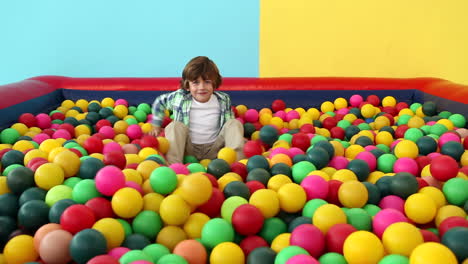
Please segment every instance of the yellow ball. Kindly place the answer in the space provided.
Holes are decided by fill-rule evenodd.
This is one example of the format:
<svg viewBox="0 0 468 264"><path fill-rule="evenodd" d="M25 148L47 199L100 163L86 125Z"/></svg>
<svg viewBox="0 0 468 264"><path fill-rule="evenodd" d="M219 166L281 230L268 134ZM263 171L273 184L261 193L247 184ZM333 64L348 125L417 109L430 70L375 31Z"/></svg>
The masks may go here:
<svg viewBox="0 0 468 264"><path fill-rule="evenodd" d="M431 222L434 218L436 214L437 210L437 206L433 199L429 195L422 193L415 193L408 197L404 204L404 208L406 216L413 221L418 224L425 224Z"/></svg>
<svg viewBox="0 0 468 264"><path fill-rule="evenodd" d="M384 256L385 252L382 243L378 237L374 234L368 231L357 231L352 233L348 236L344 242L343 247L343 254L348 264L378 263Z"/></svg>
<svg viewBox="0 0 468 264"><path fill-rule="evenodd" d="M454 125L451 120L447 119L441 119L436 122L436 123L444 125L448 130L452 130L454 129Z"/></svg>
<svg viewBox="0 0 468 264"><path fill-rule="evenodd" d="M108 250L112 249L121 245L125 238L125 232L123 227L121 223L117 220L113 218L102 218L95 222L92 228L100 232L105 238L107 242L107 248Z"/></svg>
<svg viewBox="0 0 468 264"><path fill-rule="evenodd" d="M270 178L267 184L267 188L276 191L278 191L280 187L288 183L292 183L292 179L287 176L282 174L277 174Z"/></svg>
<svg viewBox="0 0 468 264"><path fill-rule="evenodd" d="M407 115L414 116L414 112L411 109L407 108L403 108L405 109L400 110L398 114L398 116Z"/></svg>
<svg viewBox="0 0 468 264"><path fill-rule="evenodd" d="M463 154L461 156L460 160L460 164L463 166L468 166L468 150L465 150Z"/></svg>
<svg viewBox="0 0 468 264"><path fill-rule="evenodd" d="M307 198L304 189L299 185L295 183L288 183L281 186L278 190L278 196L279 202L281 209L289 213L294 213L300 211L304 206Z"/></svg>
<svg viewBox="0 0 468 264"><path fill-rule="evenodd" d="M353 181L357 181L358 179L356 174L352 171L348 169L341 169L339 170L338 170L333 174L331 178L334 180L338 180L342 182Z"/></svg>
<svg viewBox="0 0 468 264"><path fill-rule="evenodd" d="M69 150L64 150L56 155L53 160L53 164L54 163L60 166L63 170L66 178L74 176L78 173L80 166L80 159L77 154Z"/></svg>
<svg viewBox="0 0 468 264"><path fill-rule="evenodd" d="M375 107L371 104L364 104L361 108L361 115L365 118L369 118L373 117L376 113Z"/></svg>
<svg viewBox="0 0 468 264"><path fill-rule="evenodd" d="M344 156L345 152L345 148L344 147L340 142L336 141L329 141L329 143L333 146L334 150L334 156ZM332 158L331 156L330 158Z"/></svg>
<svg viewBox="0 0 468 264"><path fill-rule="evenodd" d="M129 125L126 121L120 120L116 122L115 122L113 126L113 127L115 134L125 134L127 129Z"/></svg>
<svg viewBox="0 0 468 264"><path fill-rule="evenodd" d="M201 232L203 227L210 219L210 217L205 214L198 212L190 215L185 223L184 222L183 228L188 237L192 239L201 238Z"/></svg>
<svg viewBox="0 0 468 264"><path fill-rule="evenodd" d="M82 135L89 135L91 134L91 130L90 127L84 124L79 124L81 125L76 126L74 130L75 130L75 136L78 137Z"/></svg>
<svg viewBox="0 0 468 264"><path fill-rule="evenodd" d="M387 146L390 146L394 141L394 139L391 133L387 131L380 131L382 132L378 132L375 138L376 144L383 144Z"/></svg>
<svg viewBox="0 0 468 264"><path fill-rule="evenodd" d="M138 165L136 170L139 172L143 179L144 180L145 180L149 179L150 175L151 175L152 171L161 166L156 162L152 160L144 160Z"/></svg>
<svg viewBox="0 0 468 264"><path fill-rule="evenodd" d="M327 181L329 181L330 180L332 175L338 170L332 167L325 167L320 170L313 171L308 174L311 175L317 175L321 177Z"/></svg>
<svg viewBox="0 0 468 264"><path fill-rule="evenodd" d="M210 255L210 264L245 264L245 256L243 251L237 244L230 242L223 242L214 247Z"/></svg>
<svg viewBox="0 0 468 264"><path fill-rule="evenodd" d="M409 258L410 264L442 264L440 263L449 264L457 264L458 262L453 252L449 248L444 245L440 243L432 242L426 242L416 247L411 253Z"/></svg>
<svg viewBox="0 0 468 264"><path fill-rule="evenodd" d="M5 193L9 193L12 191L9 188L7 184L7 176L0 176L0 195L7 194Z"/></svg>
<svg viewBox="0 0 468 264"><path fill-rule="evenodd" d="M143 181L141 174L136 170L134 169L130 169L128 168L121 171L124 173L125 179L127 181L132 181L140 185L144 182Z"/></svg>
<svg viewBox="0 0 468 264"><path fill-rule="evenodd" d="M152 211L159 213L160 205L164 197L163 195L156 193L152 192L150 193L146 193L143 197L143 210L147 210Z"/></svg>
<svg viewBox="0 0 468 264"><path fill-rule="evenodd" d="M335 98L334 103L335 109L340 110L338 109L346 108L348 105L348 103L346 99L341 97L336 99Z"/></svg>
<svg viewBox="0 0 468 264"><path fill-rule="evenodd" d="M223 147L225 148L220 149L217 155L217 158L225 160L227 163L231 165L233 163L237 160L237 155L234 149L227 147Z"/></svg>
<svg viewBox="0 0 468 264"><path fill-rule="evenodd" d="M128 108L124 105L119 105L115 106L113 111L114 115L121 119L128 115Z"/></svg>
<svg viewBox="0 0 468 264"><path fill-rule="evenodd" d="M383 107L389 107L387 106L393 107L395 106L397 102L396 103L396 99L392 96L387 96L383 98L381 103Z"/></svg>
<svg viewBox="0 0 468 264"><path fill-rule="evenodd" d="M73 109L68 110L65 114L65 117L75 117L79 115L80 114L77 110Z"/></svg>
<svg viewBox="0 0 468 264"><path fill-rule="evenodd" d="M280 204L277 192L274 191L269 189L260 189L253 193L250 198L249 201L250 204L256 206L262 213L265 218L266 219L275 216L279 212L280 208Z"/></svg>
<svg viewBox="0 0 468 264"><path fill-rule="evenodd" d="M419 128L426 124L425 123L424 119L418 116L412 116L408 121L407 125L411 128Z"/></svg>
<svg viewBox="0 0 468 264"><path fill-rule="evenodd" d="M208 177L203 174L199 173L194 173L186 176L182 182L179 188L179 192L182 198L189 204L197 206L201 205L208 201L211 197L212 193L212 186L211 182Z"/></svg>
<svg viewBox="0 0 468 264"><path fill-rule="evenodd" d="M49 153L54 149L62 146L59 142L54 139L46 139L39 145L39 149L47 153Z"/></svg>
<svg viewBox="0 0 468 264"><path fill-rule="evenodd" d="M235 106L235 107L239 116L246 114L244 113L249 109L244 105L239 105Z"/></svg>
<svg viewBox="0 0 468 264"><path fill-rule="evenodd" d="M65 175L64 171L59 165L52 163L45 163L38 167L34 174L34 177L36 185L41 188L46 190L50 190L53 187L62 184L64 180Z"/></svg>
<svg viewBox="0 0 468 264"><path fill-rule="evenodd" d="M325 234L333 225L341 223L347 223L347 219L346 215L342 209L337 206L333 204L324 204L317 208L313 216L312 223L316 226Z"/></svg>
<svg viewBox="0 0 468 264"><path fill-rule="evenodd" d="M187 235L186 234L182 228L177 226L166 226L162 228L158 234L156 239L156 243L160 244L166 247L172 252L176 245L182 241L183 241L187 239Z"/></svg>
<svg viewBox="0 0 468 264"><path fill-rule="evenodd" d="M398 158L406 157L414 159L415 158L419 155L419 150L415 142L414 142L410 140L403 140L396 144L396 145L394 149L395 156Z"/></svg>
<svg viewBox="0 0 468 264"><path fill-rule="evenodd" d="M47 160L48 156L49 155L45 152L39 149L34 149L27 152L24 157L24 165L26 165L33 159L37 157L39 157L43 158Z"/></svg>
<svg viewBox="0 0 468 264"><path fill-rule="evenodd" d="M382 236L382 242L387 253L390 254L397 254L409 257L411 253L416 247L424 242L423 236L419 229L415 226L409 223L405 222L398 222L390 225L386 228Z"/></svg>
<svg viewBox="0 0 468 264"><path fill-rule="evenodd" d="M67 99L63 101L62 100L61 106L65 108L69 109L75 106L75 103L71 100Z"/></svg>
<svg viewBox="0 0 468 264"><path fill-rule="evenodd" d="M101 100L101 106L102 108L107 107L114 107L115 102L114 99L110 98L111 97L107 97Z"/></svg>
<svg viewBox="0 0 468 264"><path fill-rule="evenodd" d="M237 173L229 172L231 173L227 173L219 178L217 181L219 190L223 191L227 184L234 181L242 181L242 179Z"/></svg>
<svg viewBox="0 0 468 264"><path fill-rule="evenodd" d="M163 221L168 225L180 225L184 224L190 215L191 209L190 207L180 195L172 194L163 199L160 205L160 214Z"/></svg>
<svg viewBox="0 0 468 264"><path fill-rule="evenodd" d="M140 212L143 207L143 199L141 195L138 191L134 189L129 187L124 188L120 189L113 195L111 202L112 208L115 213L120 217L125 218L131 218L136 216Z"/></svg>
<svg viewBox="0 0 468 264"><path fill-rule="evenodd" d="M318 119L320 116L320 111L316 108L310 108L307 110L307 114L310 115L311 120L318 120Z"/></svg>
<svg viewBox="0 0 468 264"><path fill-rule="evenodd" d="M118 134L114 136L113 140L122 145L122 144L126 144L130 143L130 141L129 137L125 134Z"/></svg>
<svg viewBox="0 0 468 264"><path fill-rule="evenodd" d="M326 101L322 103L320 107L321 112L324 113L329 112L333 112L335 110L335 106L332 102L328 101Z"/></svg>
<svg viewBox="0 0 468 264"><path fill-rule="evenodd" d="M354 180L350 180L343 183L339 188L338 192L338 196L339 200L343 206L350 208L361 208L367 203L368 199L368 191L365 185L358 181Z"/></svg>
<svg viewBox="0 0 468 264"><path fill-rule="evenodd" d="M271 113L262 113L264 114L260 114L259 119L260 124L265 125L266 125L270 124L272 117L273 117Z"/></svg>
<svg viewBox="0 0 468 264"><path fill-rule="evenodd" d="M32 236L28 235L18 235L9 240L5 246L3 253L7 264L22 264L28 262L32 262L36 261L39 256L34 247L34 240Z"/></svg>
<svg viewBox="0 0 468 264"><path fill-rule="evenodd" d="M422 188L417 192L428 195L431 199L435 202L437 210L441 207L447 204L447 202L445 196L441 190L435 187L431 186L427 186Z"/></svg>
<svg viewBox="0 0 468 264"><path fill-rule="evenodd" d="M166 154L169 149L169 147L170 145L168 140L164 137L157 137L159 144L158 149L161 153Z"/></svg>
<svg viewBox="0 0 468 264"><path fill-rule="evenodd" d="M453 216L459 216L464 218L468 217L465 211L460 207L453 205L445 205L440 208L439 209L436 215L435 220L436 226L439 227L440 223L447 218Z"/></svg>
<svg viewBox="0 0 468 264"><path fill-rule="evenodd" d="M378 116L374 121L375 128L376 130L380 130L382 127L386 126L390 126L390 120L385 116Z"/></svg>
<svg viewBox="0 0 468 264"><path fill-rule="evenodd" d="M83 112L87 112L88 108L87 110L89 104L87 100L84 99L80 99L76 101L75 105L80 108Z"/></svg>
<svg viewBox="0 0 468 264"><path fill-rule="evenodd" d="M16 123L11 126L11 128L12 128L18 131L21 136L25 135L26 131L27 133L29 129L25 124L21 123Z"/></svg>
<svg viewBox="0 0 468 264"><path fill-rule="evenodd" d="M350 145L347 149L346 147L345 153L345 157L349 159L353 159L360 153L366 150L360 145L354 144L356 145Z"/></svg>
<svg viewBox="0 0 468 264"><path fill-rule="evenodd" d="M278 129L280 129L284 127L284 121L279 117L272 117L270 121L270 124L274 126Z"/></svg>
<svg viewBox="0 0 468 264"><path fill-rule="evenodd" d="M290 241L291 233L282 233L274 238L271 244L271 248L277 253L278 253L283 249L289 246L290 246Z"/></svg>
<svg viewBox="0 0 468 264"><path fill-rule="evenodd" d="M378 180L384 176L385 176L385 173L380 171L374 171L370 173L367 179L367 181L373 184L375 184Z"/></svg>
<svg viewBox="0 0 468 264"><path fill-rule="evenodd" d="M357 116L353 114L347 114L343 117L343 121L344 120L351 122L351 123L357 119Z"/></svg>
<svg viewBox="0 0 468 264"><path fill-rule="evenodd" d="M146 159L149 155L158 154L159 154L157 150L151 147L145 147L141 149L138 154L142 159Z"/></svg>

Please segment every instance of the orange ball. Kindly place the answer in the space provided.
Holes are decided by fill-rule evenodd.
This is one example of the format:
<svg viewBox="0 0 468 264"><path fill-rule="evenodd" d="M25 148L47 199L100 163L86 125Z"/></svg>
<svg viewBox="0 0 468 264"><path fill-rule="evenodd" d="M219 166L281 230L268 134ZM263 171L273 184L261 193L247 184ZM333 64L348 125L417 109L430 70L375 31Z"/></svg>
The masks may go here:
<svg viewBox="0 0 468 264"><path fill-rule="evenodd" d="M177 244L173 251L173 253L181 256L185 258L189 264L202 264L206 263L207 259L207 253L205 248L201 243L196 240L195 240L189 239L191 240L184 240Z"/></svg>
<svg viewBox="0 0 468 264"><path fill-rule="evenodd" d="M44 225L39 228L34 235L34 248L35 248L37 252L39 252L40 244L43 238L49 233L55 230L62 230L61 225L54 223L50 223L45 225Z"/></svg>

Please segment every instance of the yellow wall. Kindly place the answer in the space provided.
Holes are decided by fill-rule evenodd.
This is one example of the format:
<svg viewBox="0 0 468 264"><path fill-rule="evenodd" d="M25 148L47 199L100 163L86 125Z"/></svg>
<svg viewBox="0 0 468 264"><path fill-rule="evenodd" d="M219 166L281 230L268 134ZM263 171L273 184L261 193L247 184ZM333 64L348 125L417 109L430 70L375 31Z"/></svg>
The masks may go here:
<svg viewBox="0 0 468 264"><path fill-rule="evenodd" d="M290 0L261 0L260 13L259 77L343 76L350 77L437 77L468 85L468 0Z"/></svg>

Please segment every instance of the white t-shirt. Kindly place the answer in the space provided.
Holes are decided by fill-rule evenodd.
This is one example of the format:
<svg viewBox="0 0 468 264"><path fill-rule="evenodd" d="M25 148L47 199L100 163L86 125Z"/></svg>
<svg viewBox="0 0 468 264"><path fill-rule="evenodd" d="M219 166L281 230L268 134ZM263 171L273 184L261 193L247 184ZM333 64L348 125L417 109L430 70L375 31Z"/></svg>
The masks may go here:
<svg viewBox="0 0 468 264"><path fill-rule="evenodd" d="M197 144L206 144L211 143L215 141L219 133L219 129L220 108L218 100L216 96L212 95L210 99L205 103L201 103L192 98L192 102L190 112L189 130L192 142L192 143Z"/></svg>

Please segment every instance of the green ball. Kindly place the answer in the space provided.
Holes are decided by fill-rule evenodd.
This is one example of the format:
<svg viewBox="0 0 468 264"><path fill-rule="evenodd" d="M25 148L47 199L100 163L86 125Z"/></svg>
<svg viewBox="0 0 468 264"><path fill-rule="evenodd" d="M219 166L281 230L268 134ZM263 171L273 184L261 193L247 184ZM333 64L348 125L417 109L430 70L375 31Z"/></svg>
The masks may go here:
<svg viewBox="0 0 468 264"><path fill-rule="evenodd" d="M141 234L145 236L152 241L154 240L161 229L163 225L160 215L156 212L147 210L141 212L136 216L132 222L132 226L135 233Z"/></svg>
<svg viewBox="0 0 468 264"><path fill-rule="evenodd" d="M79 177L83 179L94 179L98 171L106 165L99 159L92 157L90 157L86 159L81 161L79 171L77 175Z"/></svg>
<svg viewBox="0 0 468 264"><path fill-rule="evenodd" d="M77 204L76 202L70 199L65 199L58 201L53 205L50 208L48 217L50 222L59 224L60 222L60 218L62 214L69 206Z"/></svg>
<svg viewBox="0 0 468 264"><path fill-rule="evenodd" d="M272 166L270 170L272 175L282 174L287 176L291 178L292 178L292 172L291 167L284 163L276 163L276 164Z"/></svg>
<svg viewBox="0 0 468 264"><path fill-rule="evenodd" d="M393 172L393 166L397 159L397 157L392 154L387 153L382 155L377 159L377 166L378 170L383 171L381 172L388 173Z"/></svg>
<svg viewBox="0 0 468 264"><path fill-rule="evenodd" d="M464 116L460 114L452 114L448 119L453 123L455 127L461 128L465 127L466 123L466 120Z"/></svg>
<svg viewBox="0 0 468 264"><path fill-rule="evenodd" d="M355 159L353 160L352 160L348 163L347 168L348 169L355 173L359 181L363 182L364 181L367 179L370 173L370 170L369 165L366 161L359 159Z"/></svg>
<svg viewBox="0 0 468 264"><path fill-rule="evenodd" d="M313 218L313 216L315 212L319 207L323 205L328 204L328 202L322 199L314 198L316 199L312 199L306 202L302 211L302 215L306 217Z"/></svg>
<svg viewBox="0 0 468 264"><path fill-rule="evenodd" d="M0 132L0 142L4 144L14 144L21 135L20 134L16 129L10 128L6 128Z"/></svg>
<svg viewBox="0 0 468 264"><path fill-rule="evenodd" d="M129 106L128 108L128 112L131 116L132 115L136 112L134 111L137 111L137 107L133 106Z"/></svg>
<svg viewBox="0 0 468 264"><path fill-rule="evenodd" d="M128 118L124 120L126 121L128 125L138 124L138 120L135 118Z"/></svg>
<svg viewBox="0 0 468 264"><path fill-rule="evenodd" d="M390 153L390 147L386 145L382 144L378 144L375 146L386 153Z"/></svg>
<svg viewBox="0 0 468 264"><path fill-rule="evenodd" d="M389 254L391 255L387 255L384 257L379 261L379 264L409 264L409 258L405 256L396 254Z"/></svg>
<svg viewBox="0 0 468 264"><path fill-rule="evenodd" d="M347 262L343 255L340 254L335 252L330 252L323 254L319 259L319 263L322 264L347 264Z"/></svg>
<svg viewBox="0 0 468 264"><path fill-rule="evenodd" d="M247 122L243 124L244 130L244 137L250 139L252 134L256 131L256 130L255 126L251 123Z"/></svg>
<svg viewBox="0 0 468 264"><path fill-rule="evenodd" d="M372 231L372 216L365 210L361 208L350 208L350 209L345 212L345 213L347 217L347 223L351 224L353 226L358 230Z"/></svg>
<svg viewBox="0 0 468 264"><path fill-rule="evenodd" d="M71 199L72 197L72 188L68 186L64 185L58 185L53 187L47 192L46 196L45 201L50 207L54 205L57 202L64 199Z"/></svg>
<svg viewBox="0 0 468 264"><path fill-rule="evenodd" d="M379 189L375 184L365 181L367 182L363 182L368 192L368 199L367 203L376 205L379 204L379 203L381 199L381 194Z"/></svg>
<svg viewBox="0 0 468 264"><path fill-rule="evenodd" d="M184 164L191 163L198 163L199 161L195 156L191 155L186 155L185 157L184 155L183 162Z"/></svg>
<svg viewBox="0 0 468 264"><path fill-rule="evenodd" d="M92 124L94 124L102 118L100 117L99 113L95 112L88 112L86 115L85 119L89 121Z"/></svg>
<svg viewBox="0 0 468 264"><path fill-rule="evenodd" d="M163 256L162 256L157 263L160 264L188 264L187 260L185 260L182 256L175 254L168 254Z"/></svg>
<svg viewBox="0 0 468 264"><path fill-rule="evenodd" d="M18 212L18 224L24 228L29 231L34 232L42 226L50 222L48 217L49 213L49 207L44 201L40 200L32 200L27 202L21 206Z"/></svg>
<svg viewBox="0 0 468 264"><path fill-rule="evenodd" d="M264 186L267 186L267 184L270 178L271 178L271 174L266 170L262 168L255 168L248 172L246 179L247 182L252 181L257 181L261 182Z"/></svg>
<svg viewBox="0 0 468 264"><path fill-rule="evenodd" d="M451 204L459 206L464 206L464 205L468 200L468 180L456 177L457 178L452 178L447 181L443 186L443 192L448 202Z"/></svg>
<svg viewBox="0 0 468 264"><path fill-rule="evenodd" d="M21 206L25 203L32 200L40 200L44 201L47 191L46 191L43 189L36 187L33 187L29 188L22 193L19 198L19 206Z"/></svg>
<svg viewBox="0 0 468 264"><path fill-rule="evenodd" d="M439 137L444 133L448 131L447 127L446 127L442 124L437 123L433 125L432 125L430 129L430 134L433 134L439 136Z"/></svg>
<svg viewBox="0 0 468 264"><path fill-rule="evenodd" d="M71 257L76 263L80 264L84 264L94 257L100 255L107 253L107 244L106 239L102 233L94 229L85 229L75 234L70 242L69 248Z"/></svg>
<svg viewBox="0 0 468 264"><path fill-rule="evenodd" d="M133 114L133 115L139 123L140 122L145 122L147 119L147 115L144 111L140 110L136 110Z"/></svg>
<svg viewBox="0 0 468 264"><path fill-rule="evenodd" d="M101 193L97 190L96 185L94 180L89 179L85 179L83 180L82 180L76 184L72 191L72 199L78 203L83 204L92 199L98 197L102 197Z"/></svg>
<svg viewBox="0 0 468 264"><path fill-rule="evenodd" d="M358 123L358 128L361 130L371 130L371 128L369 124L367 123L360 123L359 125Z"/></svg>
<svg viewBox="0 0 468 264"><path fill-rule="evenodd" d="M284 248L279 252L278 253L275 260L275 264L286 264L287 261L294 256L299 255L311 255L306 250L298 246L296 246L292 245L294 246L289 246Z"/></svg>
<svg viewBox="0 0 468 264"><path fill-rule="evenodd" d="M247 263L252 264L269 264L274 263L276 256L276 252L272 249L269 247L258 247L251 251L249 255L247 257Z"/></svg>
<svg viewBox="0 0 468 264"><path fill-rule="evenodd" d="M23 165L24 163L24 155L21 151L15 150L9 150L2 156L1 161L3 167L5 168L13 164L18 164Z"/></svg>
<svg viewBox="0 0 468 264"><path fill-rule="evenodd" d="M125 238L122 244L123 247L126 247L132 250L141 250L145 247L151 244L151 241L145 236L142 234L134 233L125 237Z"/></svg>
<svg viewBox="0 0 468 264"><path fill-rule="evenodd" d="M452 114L451 112L447 111L441 111L439 114L439 116L445 119L448 119Z"/></svg>
<svg viewBox="0 0 468 264"><path fill-rule="evenodd" d="M225 187L223 191L225 199L230 198L228 197L238 196L243 198L247 200L250 198L250 191L248 187L244 182L240 181L233 181L228 183Z"/></svg>
<svg viewBox="0 0 468 264"><path fill-rule="evenodd" d="M256 168L262 168L269 171L270 167L268 160L263 156L261 155L254 155L247 160L247 162L246 166L248 171L250 171Z"/></svg>
<svg viewBox="0 0 468 264"><path fill-rule="evenodd" d="M230 166L225 160L221 159L214 159L208 164L207 169L207 173L208 173L214 176L218 179L231 170Z"/></svg>
<svg viewBox="0 0 468 264"><path fill-rule="evenodd" d="M433 138L429 136L422 136L416 141L416 145L418 146L419 153L422 155L427 155L431 153L436 152L437 150L438 145L436 140Z"/></svg>
<svg viewBox="0 0 468 264"><path fill-rule="evenodd" d="M4 169L3 174L4 175L8 175L10 171L16 168L20 167L24 167L23 165L19 164L14 164L10 165Z"/></svg>
<svg viewBox="0 0 468 264"><path fill-rule="evenodd" d="M377 180L376 185L379 189L381 193L381 196L384 197L388 195L392 195L393 194L391 188L391 183L393 179L393 176L383 176Z"/></svg>
<svg viewBox="0 0 468 264"><path fill-rule="evenodd" d="M287 232L288 227L286 223L284 221L277 217L272 217L267 219L266 219L262 228L259 234L263 239L269 243L267 244L271 244L274 239L279 235Z"/></svg>
<svg viewBox="0 0 468 264"><path fill-rule="evenodd" d="M316 169L321 169L327 166L329 161L330 161L330 156L328 152L322 147L316 146L318 145L314 145L311 149L307 151L307 156L306 160L313 164ZM302 179L298 178L297 180L295 177L295 181L300 181L295 183L301 184L299 183L302 182L303 178ZM297 164L296 163L293 167L293 171L294 173L294 168ZM321 141L324 142L326 141Z"/></svg>
<svg viewBox="0 0 468 264"><path fill-rule="evenodd" d="M293 232L295 228L303 224L312 224L312 219L309 217L304 216L300 216L295 218L288 224L288 232L291 233Z"/></svg>
<svg viewBox="0 0 468 264"><path fill-rule="evenodd" d="M337 126L338 127L339 127L345 130L350 126L351 126L351 122L347 120L343 120L345 119L338 121Z"/></svg>
<svg viewBox="0 0 468 264"><path fill-rule="evenodd" d="M13 232L17 229L16 216L15 218L8 216L1 216L0 214L0 226L3 228L0 228L0 250L4 251L3 250L4 245L7 243L10 235Z"/></svg>
<svg viewBox="0 0 468 264"><path fill-rule="evenodd" d="M151 111L151 107L150 104L146 103L140 103L137 107L137 109L146 113L146 114L150 114L152 110Z"/></svg>
<svg viewBox="0 0 468 264"><path fill-rule="evenodd" d="M118 262L121 264L129 264L136 261L142 260L146 261L153 262L153 261L152 257L145 253L144 251L140 250L131 250L122 255Z"/></svg>
<svg viewBox="0 0 468 264"><path fill-rule="evenodd" d="M363 208L370 216L374 217L381 209L381 208L376 205L372 204L366 204Z"/></svg>
<svg viewBox="0 0 468 264"><path fill-rule="evenodd" d="M410 140L414 142L417 142L418 139L424 136L424 132L421 129L417 128L409 128L404 134L404 138L408 140Z"/></svg>
<svg viewBox="0 0 468 264"><path fill-rule="evenodd" d="M153 190L157 193L164 195L166 195L172 192L176 189L178 182L177 176L175 172L171 168L163 166L161 166L152 171L151 175L150 176L150 184Z"/></svg>
<svg viewBox="0 0 468 264"><path fill-rule="evenodd" d="M19 167L15 168L8 173L7 178L7 184L10 190L14 193L19 195L20 194L29 188L35 186L34 173L32 170L26 167L20 166L22 167Z"/></svg>
<svg viewBox="0 0 468 264"><path fill-rule="evenodd" d="M189 173L202 172L206 172L206 170L204 166L202 164L198 163L190 163L187 167L187 169L191 172Z"/></svg>
<svg viewBox="0 0 468 264"><path fill-rule="evenodd" d="M425 136L426 135L430 133L430 128L432 127L428 125L424 125L419 128L424 132Z"/></svg>
<svg viewBox="0 0 468 264"><path fill-rule="evenodd" d="M292 176L294 180L295 183L300 184L305 177L311 172L317 170L316 166L312 163L311 162L306 160L307 161L301 161L297 163L292 166Z"/></svg>
<svg viewBox="0 0 468 264"><path fill-rule="evenodd" d="M417 181L415 176L409 173L405 172L399 172L394 175L390 183L390 189L393 194L405 199L407 198L418 191L419 187L418 181Z"/></svg>
<svg viewBox="0 0 468 264"><path fill-rule="evenodd" d="M84 148L80 146L75 146L77 147L73 147L70 149L75 149L79 151L80 152L82 156L84 156L88 155L88 153Z"/></svg>
<svg viewBox="0 0 468 264"><path fill-rule="evenodd" d="M464 260L468 258L468 227L455 227L448 230L442 237L441 242L446 246L453 252L460 263L464 261Z"/></svg>
<svg viewBox="0 0 468 264"><path fill-rule="evenodd" d="M461 156L462 156L465 151L464 146L459 142L453 141L449 141L442 145L442 146L440 149L440 153L447 155L451 157L457 161L460 161Z"/></svg>
<svg viewBox="0 0 468 264"><path fill-rule="evenodd" d="M231 224L227 220L220 218L214 218L205 223L202 229L201 236L202 243L210 249L214 248L217 245L223 242L232 242L234 239L234 230Z"/></svg>
<svg viewBox="0 0 468 264"><path fill-rule="evenodd" d="M426 101L428 102L424 102L422 106L422 112L427 116L433 116L437 114L437 108L435 103L431 101Z"/></svg>
<svg viewBox="0 0 468 264"><path fill-rule="evenodd" d="M419 107L422 107L422 104L420 103L412 103L410 106L410 108L415 114L416 112Z"/></svg>
<svg viewBox="0 0 468 264"><path fill-rule="evenodd" d="M100 117L104 119L109 117L113 115L113 110L110 108L107 107L100 109L98 113L99 113Z"/></svg>
<svg viewBox="0 0 468 264"><path fill-rule="evenodd" d="M125 237L126 237L132 234L133 232L132 228L128 221L127 221L123 219L117 219L117 221L121 224L124 229Z"/></svg>
<svg viewBox="0 0 468 264"><path fill-rule="evenodd" d="M278 138L278 140L282 140L288 142L290 144L291 144L293 135L288 133L285 133L281 135Z"/></svg>
<svg viewBox="0 0 468 264"><path fill-rule="evenodd" d="M12 217L16 219L19 208L19 204L18 197L15 195L11 193L6 193L1 195L0 196L0 216L5 216Z"/></svg>
<svg viewBox="0 0 468 264"><path fill-rule="evenodd" d="M92 103L89 103L87 108L88 112L99 112L101 109L101 107L99 103L95 102L90 102Z"/></svg>
<svg viewBox="0 0 468 264"><path fill-rule="evenodd" d="M320 141L327 141L328 143L328 139L324 136L316 134L316 135L312 137L311 141L311 145L315 145L316 144Z"/></svg>
<svg viewBox="0 0 468 264"><path fill-rule="evenodd" d="M407 124L409 120L412 116L407 114L405 114L401 115L398 119L398 122L397 123L399 126Z"/></svg>
<svg viewBox="0 0 468 264"><path fill-rule="evenodd" d="M147 246L143 249L143 252L152 258L152 262L155 263L157 263L162 256L170 254L170 250L168 248L161 244L156 244L154 243Z"/></svg>
<svg viewBox="0 0 468 264"><path fill-rule="evenodd" d="M276 141L277 141L279 136L278 129L271 125L264 125L260 130L259 136L260 140L266 144L271 145Z"/></svg>
<svg viewBox="0 0 468 264"><path fill-rule="evenodd" d="M235 209L241 205L246 204L248 204L248 200L242 197L238 196L232 196L224 200L224 201L221 207L221 217L229 223L231 223L232 217L232 215Z"/></svg>
<svg viewBox="0 0 468 264"><path fill-rule="evenodd" d="M64 181L63 185L65 185L73 189L82 179L77 177L71 177L69 178L68 178Z"/></svg>

